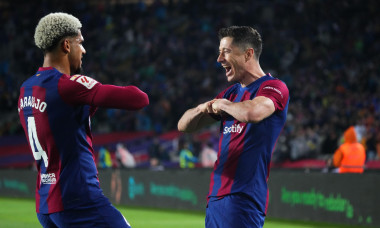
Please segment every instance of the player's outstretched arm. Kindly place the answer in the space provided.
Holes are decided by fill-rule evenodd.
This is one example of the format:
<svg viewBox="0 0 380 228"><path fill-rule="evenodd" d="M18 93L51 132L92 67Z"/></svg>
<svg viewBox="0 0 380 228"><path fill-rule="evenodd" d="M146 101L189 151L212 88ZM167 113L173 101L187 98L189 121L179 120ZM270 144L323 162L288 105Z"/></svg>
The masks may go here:
<svg viewBox="0 0 380 228"><path fill-rule="evenodd" d="M92 102L94 106L102 107L123 109L132 110L137 110L143 108L149 104L149 99L147 94L138 88L134 86L123 86L125 87L110 85L102 85L97 88L97 91L93 98L93 102Z"/></svg>
<svg viewBox="0 0 380 228"><path fill-rule="evenodd" d="M212 109L212 103L215 101L213 100L201 104L194 108L187 110L180 119L178 123L178 130L182 132L192 132L200 129L217 121L217 120L213 118L210 114L215 114Z"/></svg>
<svg viewBox="0 0 380 228"><path fill-rule="evenodd" d="M113 108L131 110L141 109L149 104L149 100L148 95L135 86L126 86L104 85L87 76L81 75L77 75L70 77L64 74L60 79L58 86L59 93L66 103L73 105L90 105L98 107Z"/></svg>

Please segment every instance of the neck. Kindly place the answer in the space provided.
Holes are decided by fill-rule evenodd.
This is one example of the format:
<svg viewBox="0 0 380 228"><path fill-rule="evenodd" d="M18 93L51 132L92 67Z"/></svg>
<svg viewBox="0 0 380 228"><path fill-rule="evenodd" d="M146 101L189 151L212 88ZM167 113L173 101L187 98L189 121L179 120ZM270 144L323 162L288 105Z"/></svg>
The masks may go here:
<svg viewBox="0 0 380 228"><path fill-rule="evenodd" d="M70 72L70 66L68 62L65 57L65 55L61 55L52 53L46 53L44 57L43 67L53 67L57 69L58 71L67 75L71 75Z"/></svg>
<svg viewBox="0 0 380 228"><path fill-rule="evenodd" d="M243 80L239 83L243 86L241 87L245 87L258 79L266 75L265 74L265 73L260 66L258 62L254 62L248 69L246 72L246 74L243 78Z"/></svg>

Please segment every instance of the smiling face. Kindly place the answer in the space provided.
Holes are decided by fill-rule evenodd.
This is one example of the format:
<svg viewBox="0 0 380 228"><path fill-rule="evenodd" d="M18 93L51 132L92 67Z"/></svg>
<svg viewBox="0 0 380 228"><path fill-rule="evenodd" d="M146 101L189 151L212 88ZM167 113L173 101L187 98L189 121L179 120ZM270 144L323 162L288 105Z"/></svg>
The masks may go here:
<svg viewBox="0 0 380 228"><path fill-rule="evenodd" d="M245 60L245 52L235 45L233 45L233 38L231 37L225 37L220 40L219 53L219 55L217 60L225 69L228 82L235 81L239 81L240 83L243 79L244 75L246 71L244 66Z"/></svg>
<svg viewBox="0 0 380 228"><path fill-rule="evenodd" d="M71 75L76 74L80 74L82 69L82 60L83 54L87 53L86 52L83 46L84 39L80 31L79 31L78 35L73 37L69 38L70 44L70 50L69 54L70 68Z"/></svg>

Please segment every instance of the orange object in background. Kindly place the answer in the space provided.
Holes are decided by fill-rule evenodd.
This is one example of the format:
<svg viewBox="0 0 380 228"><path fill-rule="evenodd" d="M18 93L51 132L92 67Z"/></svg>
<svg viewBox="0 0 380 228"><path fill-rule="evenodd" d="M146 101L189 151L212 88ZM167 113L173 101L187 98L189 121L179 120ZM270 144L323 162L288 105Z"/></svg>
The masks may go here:
<svg viewBox="0 0 380 228"><path fill-rule="evenodd" d="M366 156L365 149L363 145L358 142L356 135L355 128L351 125L344 133L344 142L335 152L333 158L333 162L334 166L339 168L339 173L363 173Z"/></svg>

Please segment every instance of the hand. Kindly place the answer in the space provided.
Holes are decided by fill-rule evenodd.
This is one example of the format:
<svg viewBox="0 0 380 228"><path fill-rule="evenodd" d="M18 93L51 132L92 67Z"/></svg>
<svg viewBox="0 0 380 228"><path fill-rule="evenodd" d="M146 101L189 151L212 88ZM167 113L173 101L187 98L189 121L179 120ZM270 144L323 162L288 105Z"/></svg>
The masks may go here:
<svg viewBox="0 0 380 228"><path fill-rule="evenodd" d="M228 104L232 102L226 99L214 99L212 103L212 110L214 114L222 115L225 112L222 109L223 106Z"/></svg>
<svg viewBox="0 0 380 228"><path fill-rule="evenodd" d="M217 99L215 99L201 104L199 106L198 104L198 109L203 113L214 113L212 107L213 102Z"/></svg>

